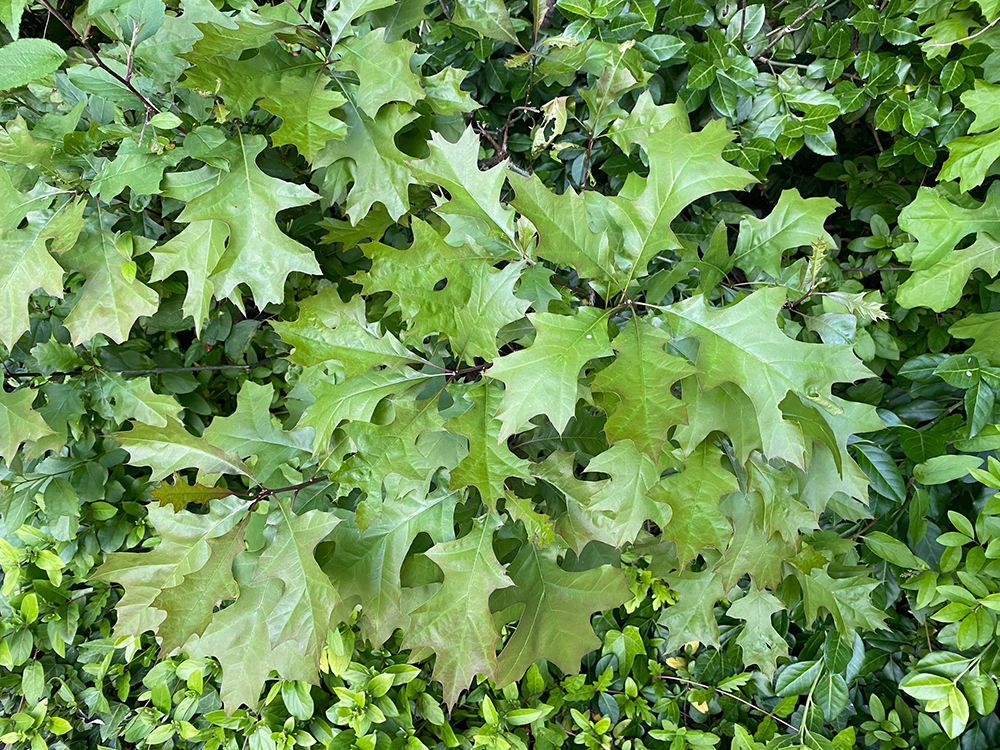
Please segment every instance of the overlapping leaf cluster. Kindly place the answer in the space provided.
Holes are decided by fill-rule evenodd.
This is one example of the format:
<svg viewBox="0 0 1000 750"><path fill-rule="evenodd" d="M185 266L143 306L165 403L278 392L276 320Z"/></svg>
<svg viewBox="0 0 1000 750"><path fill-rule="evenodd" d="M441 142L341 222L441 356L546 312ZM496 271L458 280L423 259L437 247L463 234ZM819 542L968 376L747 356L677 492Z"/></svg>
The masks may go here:
<svg viewBox="0 0 1000 750"><path fill-rule="evenodd" d="M723 734L734 748L848 745L861 730L871 745L944 747L974 722L985 733L996 698L996 505L956 480L1000 484L980 454L997 449L996 272L995 79L993 6L853 8L641 2L332 2L326 5L94 0L73 11L1 0L0 347L6 374L0 398L0 667L34 709L12 704L0 740L34 745L71 731L70 718L101 716L100 741L346 747L550 745L712 747ZM478 717L457 734L442 715L464 695ZM897 697L888 711L874 695L887 686ZM47 18L62 47L32 25ZM769 718L748 732L747 710ZM903 694L922 705L915 722ZM950 507L976 510L976 524Z"/></svg>

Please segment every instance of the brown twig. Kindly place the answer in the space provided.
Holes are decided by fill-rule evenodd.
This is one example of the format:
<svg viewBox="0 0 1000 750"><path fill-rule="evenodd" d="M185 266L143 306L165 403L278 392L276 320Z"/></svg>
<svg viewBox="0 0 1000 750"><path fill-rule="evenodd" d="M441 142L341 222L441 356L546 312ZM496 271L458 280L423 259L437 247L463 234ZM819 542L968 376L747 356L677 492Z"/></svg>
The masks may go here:
<svg viewBox="0 0 1000 750"><path fill-rule="evenodd" d="M705 689L711 689L722 695L726 696L756 711L767 716L787 728L798 731L798 728L772 713L741 697L723 689L695 681L668 675L657 675L656 678L682 683Z"/></svg>

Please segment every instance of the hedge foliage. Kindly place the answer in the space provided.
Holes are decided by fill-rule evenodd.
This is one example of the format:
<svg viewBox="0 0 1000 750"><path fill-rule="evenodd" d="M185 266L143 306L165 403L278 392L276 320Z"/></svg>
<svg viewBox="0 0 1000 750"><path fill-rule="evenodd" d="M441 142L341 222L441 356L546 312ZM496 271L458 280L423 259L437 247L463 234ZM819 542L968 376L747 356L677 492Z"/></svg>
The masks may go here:
<svg viewBox="0 0 1000 750"><path fill-rule="evenodd" d="M1000 515L999 487L1000 267L1000 2L990 0L707 2L703 0L333 0L327 5L247 0L92 0L81 5L0 0L0 568L0 742L16 747L245 749L610 748L997 748L997 705Z"/></svg>

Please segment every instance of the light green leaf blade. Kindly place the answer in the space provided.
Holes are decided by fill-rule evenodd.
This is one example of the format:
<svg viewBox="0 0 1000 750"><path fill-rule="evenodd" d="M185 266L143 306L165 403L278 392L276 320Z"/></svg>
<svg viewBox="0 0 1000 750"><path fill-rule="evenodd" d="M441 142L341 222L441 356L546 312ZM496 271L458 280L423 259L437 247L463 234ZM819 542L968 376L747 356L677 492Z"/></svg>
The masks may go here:
<svg viewBox="0 0 1000 750"><path fill-rule="evenodd" d="M735 305L722 309L709 307L700 295L666 308L675 336L695 336L700 340L696 365L701 386L708 389L729 381L738 385L754 405L765 454L771 457L781 457L799 466L803 466L804 448L801 431L783 418L779 404L789 392L793 392L833 413L839 410L831 400L831 386L838 382L850 382L872 376L853 353L849 345L809 344L792 340L783 334L774 322L786 298L784 288L768 288L756 292Z"/></svg>
<svg viewBox="0 0 1000 750"><path fill-rule="evenodd" d="M952 251L941 261L929 267L916 271L901 285L897 294L897 301L906 308L927 307L939 313L949 309L958 303L970 274L980 267L993 277L1000 271L1000 243L985 233L980 233L973 244L968 247Z"/></svg>
<svg viewBox="0 0 1000 750"><path fill-rule="evenodd" d="M67 58L65 51L53 42L38 38L23 38L0 47L0 91L14 89L43 78L56 71ZM13 24L15 14L20 18L20 11L15 11L10 14L10 23L3 19L8 28Z"/></svg>
<svg viewBox="0 0 1000 750"><path fill-rule="evenodd" d="M149 520L161 538L160 544L150 553L112 553L93 574L94 579L121 584L126 591L116 606L117 618L114 632L116 637L130 635L137 638L145 631L157 631L169 613L152 605L163 591L183 583L185 577L196 574L208 565L214 551L208 542L228 535L245 515L248 502L232 496L212 501L208 514L197 514L186 511L176 513L171 509L155 505L147 505ZM216 603L204 603L209 618ZM220 551L225 544L221 541L215 551Z"/></svg>
<svg viewBox="0 0 1000 750"><path fill-rule="evenodd" d="M204 439L221 450L240 456L255 456L254 473L260 481L266 483L282 464L299 461L311 455L312 431L307 428L283 429L270 411L275 389L269 385L259 385L247 380L242 386L237 397L237 409L232 415L225 417L215 417L210 425L204 430Z"/></svg>
<svg viewBox="0 0 1000 750"><path fill-rule="evenodd" d="M375 118L382 106L390 102L403 102L413 106L425 96L419 77L410 70L410 59L417 47L411 42L403 39L387 44L381 31L373 31L362 37L353 37L340 45L341 59L339 67L354 71L359 77L360 85L355 98L358 107L371 118Z"/></svg>
<svg viewBox="0 0 1000 750"><path fill-rule="evenodd" d="M184 314L192 317L196 332L200 335L203 323L208 317L215 286L211 278L225 251L230 232L228 223L214 220L203 220L190 223L168 241L153 248L150 252L154 259L154 267L149 281L162 281L177 272L185 273L187 280L187 290L182 307Z"/></svg>
<svg viewBox="0 0 1000 750"><path fill-rule="evenodd" d="M828 250L838 247L836 241L824 228L825 222L837 207L837 202L829 198L802 198L796 188L782 191L777 203L765 219L747 217L742 220L734 256L734 265L748 272L757 266L776 279L780 274L784 252L798 247L820 244Z"/></svg>
<svg viewBox="0 0 1000 750"><path fill-rule="evenodd" d="M683 566L691 560L704 548L711 547L723 552L733 534L733 528L729 519L721 512L720 501L724 495L737 490L739 486L735 476L722 467L722 452L709 441L705 441L686 458L684 470L661 480L651 491L651 496L671 509L670 522L662 526L663 536L675 543L679 562Z"/></svg>
<svg viewBox="0 0 1000 750"><path fill-rule="evenodd" d="M509 13L503 0L457 0L451 19L455 24L475 31L487 37L520 46Z"/></svg>
<svg viewBox="0 0 1000 750"><path fill-rule="evenodd" d="M291 144L310 162L314 162L329 139L343 139L347 132L346 124L330 114L332 110L339 107L347 101L343 94L327 89L331 79L325 74L305 76L287 74L266 90L262 106L282 119L282 123L276 131L271 134L272 145L276 147Z"/></svg>
<svg viewBox="0 0 1000 750"><path fill-rule="evenodd" d="M444 187L450 196L450 200L439 199L435 212L451 223L451 217L459 217L463 221L453 223L448 239L454 245L466 241L465 233L482 244L484 236L507 238L513 244L515 240L514 211L510 206L501 204L500 197L505 182L506 170L504 164L498 164L483 172L478 167L480 140L471 127L465 130L457 143L451 143L438 133L432 133L429 144L430 154L426 159L410 162L411 169L418 179Z"/></svg>
<svg viewBox="0 0 1000 750"><path fill-rule="evenodd" d="M638 451L631 441L625 440L614 444L610 449L592 458L585 471L607 474L611 477L594 494L589 510L606 515L611 521L611 535L603 541L620 548L634 541L649 519L661 529L669 525L672 513L671 506L665 503L651 491L658 482L660 473L657 466L649 456Z"/></svg>
<svg viewBox="0 0 1000 750"><path fill-rule="evenodd" d="M495 360L488 376L505 382L505 394L496 416L502 423L499 439L504 440L511 435L528 428L530 418L545 413L558 431L562 431L575 412L578 390L577 381L582 367L591 359L611 355L607 330L607 317L604 311L584 306L573 317L547 313L533 313L528 316L537 332L536 340L527 348Z"/></svg>
<svg viewBox="0 0 1000 750"><path fill-rule="evenodd" d="M275 221L275 216L280 210L310 204L317 197L309 188L276 179L265 174L256 166L256 158L267 144L262 136L244 136L238 133L231 170L221 175L215 187L190 201L177 219L181 223L218 220L226 223L230 231L229 245L210 277L218 297L230 297L239 306L243 301L236 287L245 282L252 291L255 303L260 308L283 299L285 279L294 271L317 275L321 272L312 251L283 233Z"/></svg>
<svg viewBox="0 0 1000 750"><path fill-rule="evenodd" d="M146 252L153 244L151 240L129 234L114 236L103 230L85 232L73 249L61 256L62 263L69 269L81 273L86 280L73 308L64 322L76 344L84 343L100 332L119 344L127 339L136 320L141 316L150 316L156 313L159 299L157 293L136 278L128 279L121 270L129 258Z"/></svg>
<svg viewBox="0 0 1000 750"><path fill-rule="evenodd" d="M328 537L341 520L331 513L315 510L300 514L293 513L287 501L280 500L268 518L268 525L275 528L274 538L261 554L253 574L253 581L257 583L270 579L279 579L284 585L282 596L266 619L271 647L277 648L286 643L293 645L297 651L318 663L320 654L335 608L340 600L340 596L326 573L321 569L314 556L315 546Z"/></svg>
<svg viewBox="0 0 1000 750"><path fill-rule="evenodd" d="M786 608L781 601L767 591L751 587L745 596L733 603L727 611L727 615L744 621L744 627L736 639L742 650L744 665L757 665L769 679L777 668L777 658L788 656L788 644L773 627L771 619L773 614Z"/></svg>
<svg viewBox="0 0 1000 750"><path fill-rule="evenodd" d="M171 396L154 393L147 377L140 377L126 380L118 373L99 371L95 375L95 380L98 387L95 402L95 409L108 419L113 419L120 424L133 419L153 427L166 427L170 421L176 421L183 407Z"/></svg>
<svg viewBox="0 0 1000 750"><path fill-rule="evenodd" d="M697 641L704 645L715 646L719 645L719 628L713 611L715 603L725 595L719 574L708 569L699 572L687 571L678 572L667 577L670 587L677 595L678 601L664 609L658 622L669 630L669 637L664 649L668 652L676 650L688 642Z"/></svg>
<svg viewBox="0 0 1000 750"><path fill-rule="evenodd" d="M227 473L252 476L249 470L237 456L227 453L213 445L203 438L190 434L179 421L172 420L164 427L154 427L143 424L135 424L130 431L116 433L113 437L128 451L134 464L152 467L151 481L158 481L181 469L196 468L207 475Z"/></svg>
<svg viewBox="0 0 1000 750"><path fill-rule="evenodd" d="M59 297L63 295L63 270L50 254L46 246L47 233L45 226L30 221L24 229L0 228L0 340L8 349L12 349L15 343L30 326L28 311L29 299L33 291L40 288L51 295ZM8 218L19 223L24 218L19 210ZM0 177L0 198L3 198L3 185L4 177ZM7 174L1 168L0 173Z"/></svg>
<svg viewBox="0 0 1000 750"><path fill-rule="evenodd" d="M435 542L445 542L453 539L454 509L460 497L456 492L437 493L429 496L419 492L412 492L395 502L386 504L384 512L362 532L354 521L353 514L343 513L345 520L334 531L331 538L336 545L336 555L325 568L344 601L346 615L355 604L362 604L362 633L375 644L381 645L398 626L406 630L409 620L402 607L403 603L400 574L403 563L413 541L423 531Z"/></svg>
<svg viewBox="0 0 1000 750"><path fill-rule="evenodd" d="M468 440L469 453L450 473L450 488L455 489L470 486L476 487L483 502L493 510L497 500L505 496L505 481L511 477L528 480L531 476L528 471L529 462L514 455L505 443L499 439L501 424L495 416L504 392L487 378L470 386L453 388L452 393L471 403L471 408L459 416L449 420L445 425L448 430L463 436Z"/></svg>
<svg viewBox="0 0 1000 750"><path fill-rule="evenodd" d="M659 460L661 449L667 442L671 428L686 421L687 407L672 391L674 384L694 371L693 366L682 358L667 353L664 348L670 337L668 332L637 317L631 320L611 344L618 356L611 365L598 373L591 386L594 390L617 395L617 403L609 404L609 414L605 429L609 441L630 440L643 452L655 461Z"/></svg>
<svg viewBox="0 0 1000 750"><path fill-rule="evenodd" d="M623 572L607 565L582 572L566 572L557 563L558 550L554 546L539 550L531 544L523 544L517 556L508 567L507 574L516 586L498 591L492 597L493 610L501 612L515 606L523 607L517 627L499 656L496 684L501 687L521 678L535 661L546 658L565 673L573 674L579 671L581 657L602 645L590 626L591 614L618 606L631 597Z"/></svg>
<svg viewBox="0 0 1000 750"><path fill-rule="evenodd" d="M33 410L31 405L36 395L34 389L22 388L9 393L0 389L0 457L10 464L22 443L37 441L56 433L45 422L39 413Z"/></svg>
<svg viewBox="0 0 1000 750"><path fill-rule="evenodd" d="M402 648L426 647L433 649L436 655L433 677L442 683L445 702L450 706L454 705L462 691L471 685L477 674L492 675L496 673L498 635L489 607L490 596L494 591L513 585L495 556L492 544L500 520L491 515L474 521L471 532L458 539L437 544L425 553L444 572L444 581L431 598L410 613L411 622L402 642Z"/></svg>

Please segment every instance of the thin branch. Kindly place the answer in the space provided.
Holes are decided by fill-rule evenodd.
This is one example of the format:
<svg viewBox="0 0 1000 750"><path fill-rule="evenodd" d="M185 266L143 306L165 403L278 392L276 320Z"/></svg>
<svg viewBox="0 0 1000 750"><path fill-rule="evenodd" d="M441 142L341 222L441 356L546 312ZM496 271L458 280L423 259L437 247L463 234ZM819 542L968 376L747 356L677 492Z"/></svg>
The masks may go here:
<svg viewBox="0 0 1000 750"><path fill-rule="evenodd" d="M845 272L857 271L858 272L872 272L895 271L908 271L912 269L905 267L861 267L851 268L849 267L841 269Z"/></svg>
<svg viewBox="0 0 1000 750"><path fill-rule="evenodd" d="M705 689L711 689L722 695L726 696L756 711L769 717L778 723L792 730L798 731L797 727L766 710L741 697L723 689L702 683L668 675L656 675L656 678L683 683Z"/></svg>
<svg viewBox="0 0 1000 750"><path fill-rule="evenodd" d="M796 25L802 21L814 11L824 4L821 0L814 4L791 23L783 27L775 37L754 59L759 59L764 56L782 39L788 34L798 30Z"/></svg>
<svg viewBox="0 0 1000 750"><path fill-rule="evenodd" d="M247 364L217 365L206 365L183 367L167 367L132 369L121 369L93 368L89 370L81 369L76 370L50 373L32 372L18 373L6 372L5 376L14 379L29 379L37 377L74 376L96 371L113 373L123 375L150 375L172 373L188 373L206 371L241 370L249 370L268 362L285 357L285 354L279 354L262 359L255 363Z"/></svg>
<svg viewBox="0 0 1000 750"><path fill-rule="evenodd" d="M125 87L144 104L147 109L159 113L163 111L143 94L126 78L117 73L106 64L96 51L65 17L60 14L48 0L39 0L40 5L53 17L60 22L81 46L90 53L98 67L104 70ZM178 126L180 132L187 134L185 129Z"/></svg>
<svg viewBox="0 0 1000 750"><path fill-rule="evenodd" d="M134 55L140 29L139 25L133 18L133 30L132 37L126 56L126 66L125 81L131 81L134 63Z"/></svg>

